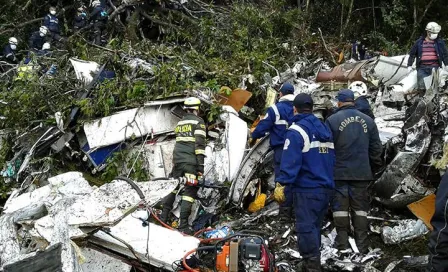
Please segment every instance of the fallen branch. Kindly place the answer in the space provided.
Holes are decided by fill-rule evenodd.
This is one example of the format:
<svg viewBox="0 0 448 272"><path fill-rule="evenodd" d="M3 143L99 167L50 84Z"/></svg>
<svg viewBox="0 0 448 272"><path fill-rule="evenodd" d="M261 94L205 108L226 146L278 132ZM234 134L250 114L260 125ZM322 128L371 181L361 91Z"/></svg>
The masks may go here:
<svg viewBox="0 0 448 272"><path fill-rule="evenodd" d="M7 29L0 31L0 35L6 33L15 31L17 29L22 28L27 25L35 23L43 20L43 18L37 18L23 23L21 24L12 24L6 25Z"/></svg>
<svg viewBox="0 0 448 272"><path fill-rule="evenodd" d="M156 24L172 28L176 30L180 31L180 28L177 26L173 24L167 23L154 18L149 15L144 11L140 9L140 11L143 16L144 17L149 20Z"/></svg>
<svg viewBox="0 0 448 272"><path fill-rule="evenodd" d="M116 8L112 14L110 15L109 20L113 19L115 17L120 13L124 11L125 11L126 8L132 6L134 6L142 3L136 2L135 3L125 4L123 4Z"/></svg>
<svg viewBox="0 0 448 272"><path fill-rule="evenodd" d="M319 32L325 48L326 50L330 55L335 66L336 64L337 66L337 63L332 52L330 51L332 50L329 50L324 39L322 32L320 28L318 28Z"/></svg>

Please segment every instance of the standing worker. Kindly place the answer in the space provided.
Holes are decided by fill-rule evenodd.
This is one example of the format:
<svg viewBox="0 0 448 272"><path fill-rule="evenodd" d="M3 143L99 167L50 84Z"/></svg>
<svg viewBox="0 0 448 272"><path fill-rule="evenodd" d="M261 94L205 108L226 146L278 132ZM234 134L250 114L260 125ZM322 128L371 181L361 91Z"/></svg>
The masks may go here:
<svg viewBox="0 0 448 272"><path fill-rule="evenodd" d="M434 22L429 22L426 27L426 35L419 38L415 43L409 52L408 67L408 72L412 71L412 66L416 58L417 78L417 86L418 90L425 91L426 89L424 82L424 78L432 75L432 69L438 69L444 64L448 70L448 52L444 41L438 37L438 33L441 31L441 26Z"/></svg>
<svg viewBox="0 0 448 272"><path fill-rule="evenodd" d="M12 64L14 64L18 63L18 60L16 56L16 52L18 43L17 39L14 37L10 37L8 41L8 44L4 47L3 52L3 56L6 61Z"/></svg>
<svg viewBox="0 0 448 272"><path fill-rule="evenodd" d="M286 132L291 123L294 116L293 108L294 92L294 86L289 83L284 83L279 90L279 102L268 109L264 119L260 121L250 137L254 140L264 137L268 132L270 135L270 145L274 152L274 171L275 177L278 177L280 173L280 163L282 155ZM280 215L286 218L292 218L292 194L288 185L284 190L285 196L285 200L280 205Z"/></svg>
<svg viewBox="0 0 448 272"><path fill-rule="evenodd" d="M445 172L440 183L436 193L435 212L431 220L431 224L433 228L429 238L429 249L430 253L427 272L444 272L448 271L448 198L448 172Z"/></svg>
<svg viewBox="0 0 448 272"><path fill-rule="evenodd" d="M334 177L336 185L335 196L333 200L333 216L337 232L336 243L337 248L341 251L346 251L350 246L348 240L348 236L350 229L350 218L349 213L351 209L356 244L361 253L368 253L368 247L367 243L368 233L368 225L367 214L369 210L369 197L367 189L369 184L373 179L372 167L380 167L382 163L381 157L382 147L377 127L373 119L357 110L354 104L354 93L348 89L343 89L338 92L337 98L338 100L338 111L327 119L326 123L330 128L333 134L335 147L336 161L334 171Z"/></svg>
<svg viewBox="0 0 448 272"><path fill-rule="evenodd" d="M330 201L334 188L333 172L334 162L334 149L331 132L328 127L313 114L313 101L310 95L302 93L296 96L294 100L294 112L293 123L287 131L282 157L279 176L275 180L282 185L290 185L293 193L293 198L296 221L296 229L298 236L298 249L303 259L303 271L316 272L321 271L320 253L321 229L323 220L328 210Z"/></svg>
<svg viewBox="0 0 448 272"><path fill-rule="evenodd" d="M96 0L92 2L91 6L94 8L92 12L89 17L89 23L93 23L94 31L94 44L99 45L101 44L101 38L105 29L108 18L108 14L104 7L105 6L102 6L100 1Z"/></svg>
<svg viewBox="0 0 448 272"><path fill-rule="evenodd" d="M369 101L367 99L367 86L364 82L360 81L356 81L352 83L351 83L349 87L349 89L353 91L354 92L355 104L355 108L361 112L367 115L373 119L375 119L374 115L371 109Z"/></svg>
<svg viewBox="0 0 448 272"><path fill-rule="evenodd" d="M56 8L54 7L50 7L49 12L50 13L46 15L44 19L44 23L43 25L47 27L50 33L51 38L56 41L61 42L62 38L60 34L60 30L59 21L57 17L56 16Z"/></svg>
<svg viewBox="0 0 448 272"><path fill-rule="evenodd" d="M173 163L172 178L180 178L184 177L188 179L195 180L199 179L202 175L204 171L205 147L206 134L205 129L205 125L203 119L198 116L199 112L200 101L198 98L190 97L184 103L184 108L187 113L177 125L175 129L176 138L176 142L173 153ZM188 184L184 188L183 192L181 192L182 196L179 224L179 231L189 234L193 233L189 227L188 219L190 215L192 206L197 196L198 187ZM160 219L164 222L168 221L169 214L173 207L178 188L166 197L164 201L162 214Z"/></svg>

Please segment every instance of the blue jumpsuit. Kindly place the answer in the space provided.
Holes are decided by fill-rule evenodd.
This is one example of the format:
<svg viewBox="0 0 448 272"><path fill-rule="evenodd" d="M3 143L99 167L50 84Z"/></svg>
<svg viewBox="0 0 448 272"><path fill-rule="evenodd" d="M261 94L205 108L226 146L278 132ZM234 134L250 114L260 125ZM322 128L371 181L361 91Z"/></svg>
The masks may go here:
<svg viewBox="0 0 448 272"><path fill-rule="evenodd" d="M252 138L255 140L264 137L269 131L270 137L270 145L274 152L274 169L275 177L278 177L280 172L280 163L287 129L292 122L291 121L294 115L293 110L293 106L294 94L287 94L289 95L282 96L277 104L272 106L268 109L264 119L260 121L256 128L252 134ZM285 189L285 194L286 200L280 205L283 207L292 207L292 194L288 185Z"/></svg>
<svg viewBox="0 0 448 272"><path fill-rule="evenodd" d="M324 217L328 210L333 191L335 186L333 176L333 169L335 161L335 157L332 134L330 130L327 126L311 113L304 113L294 116L292 125L287 132L280 169L280 174L276 181L283 185L290 185L293 193L294 206L296 219L296 228L298 235L298 248L300 253L304 259L320 259L320 232Z"/></svg>

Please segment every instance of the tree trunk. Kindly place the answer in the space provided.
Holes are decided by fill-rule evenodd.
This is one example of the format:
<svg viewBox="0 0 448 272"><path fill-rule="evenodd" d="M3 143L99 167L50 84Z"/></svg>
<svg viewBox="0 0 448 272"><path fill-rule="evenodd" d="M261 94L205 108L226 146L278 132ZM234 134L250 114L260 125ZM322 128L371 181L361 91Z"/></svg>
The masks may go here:
<svg viewBox="0 0 448 272"><path fill-rule="evenodd" d="M350 0L350 3L348 13L346 17L346 20L345 25L341 34L342 35L341 38L344 37L345 33L345 32L347 29L350 22L351 16L353 9L354 4L354 0Z"/></svg>
<svg viewBox="0 0 448 272"><path fill-rule="evenodd" d="M417 17L417 13L416 0L414 0L414 25L412 33L410 37L410 41L416 40L415 39L415 37L418 27L419 26L426 15L429 9L434 2L438 0L430 0L428 4L426 6L424 11L420 17L417 22L415 21Z"/></svg>
<svg viewBox="0 0 448 272"><path fill-rule="evenodd" d="M306 5L306 13L308 14L309 7L310 3L310 0L307 0Z"/></svg>
<svg viewBox="0 0 448 272"><path fill-rule="evenodd" d="M344 31L343 27L344 15L344 4L341 4L341 19L340 32L340 36L341 40L343 36L343 31Z"/></svg>

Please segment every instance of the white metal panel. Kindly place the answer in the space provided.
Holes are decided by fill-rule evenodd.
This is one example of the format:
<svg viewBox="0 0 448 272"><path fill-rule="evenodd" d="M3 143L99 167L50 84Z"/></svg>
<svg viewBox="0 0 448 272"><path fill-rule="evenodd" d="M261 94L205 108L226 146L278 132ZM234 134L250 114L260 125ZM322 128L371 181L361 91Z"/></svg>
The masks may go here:
<svg viewBox="0 0 448 272"><path fill-rule="evenodd" d="M119 112L109 116L84 124L84 131L90 147L91 149L99 147L103 147L122 142L133 137L140 137L152 133L155 135L171 132L175 127L180 119L169 111L173 105L160 105L158 106L137 108Z"/></svg>

